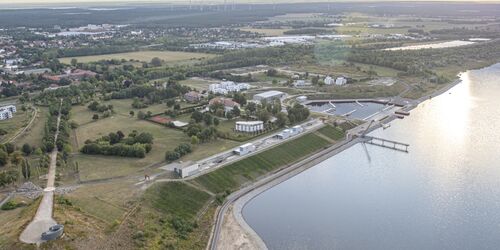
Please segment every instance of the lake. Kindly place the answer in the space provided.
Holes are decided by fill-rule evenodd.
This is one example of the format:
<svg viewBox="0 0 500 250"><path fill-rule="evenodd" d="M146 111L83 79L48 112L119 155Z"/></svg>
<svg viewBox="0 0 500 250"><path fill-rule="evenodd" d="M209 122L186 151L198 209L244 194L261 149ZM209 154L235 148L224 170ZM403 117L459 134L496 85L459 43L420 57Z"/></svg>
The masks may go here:
<svg viewBox="0 0 500 250"><path fill-rule="evenodd" d="M474 44L476 42L470 41L466 41L457 40L453 41L444 42L436 43L431 43L427 44L413 45L398 47L388 48L383 50L393 51L396 50L410 50L429 49L446 48L462 46Z"/></svg>
<svg viewBox="0 0 500 250"><path fill-rule="evenodd" d="M269 249L498 249L500 245L500 131L500 64L480 70L469 71L461 75L462 82L444 94L422 103L406 119L393 121L390 129L372 131L372 135L411 144L409 154L369 145L358 144L306 171L262 193L245 205L243 215L247 222L265 242Z"/></svg>

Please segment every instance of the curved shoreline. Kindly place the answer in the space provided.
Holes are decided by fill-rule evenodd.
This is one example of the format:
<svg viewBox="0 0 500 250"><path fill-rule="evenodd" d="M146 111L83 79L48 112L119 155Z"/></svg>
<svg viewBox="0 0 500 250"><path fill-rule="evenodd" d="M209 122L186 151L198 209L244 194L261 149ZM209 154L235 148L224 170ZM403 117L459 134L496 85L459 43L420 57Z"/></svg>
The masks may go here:
<svg viewBox="0 0 500 250"><path fill-rule="evenodd" d="M243 230L243 231L249 235L256 245L258 245L259 249L267 249L267 247L262 239L245 220L242 213L246 204L259 195L269 189L293 177L325 160L326 160L360 142L359 140L354 140L350 141L344 140L301 161L287 168L289 171L285 174L276 176L279 172L266 177L264 180L269 178L273 179L265 183L256 182L251 186L255 187L249 193L248 191L232 202L233 206L232 212L237 222ZM432 98L443 94L462 82L460 77L461 72L458 79L429 95L424 96L416 100L404 110L409 111L415 108L420 104ZM307 161L313 158L320 159L320 162L312 161ZM380 126L376 126L369 130L369 132L380 128ZM386 123L391 122L396 118L392 117Z"/></svg>

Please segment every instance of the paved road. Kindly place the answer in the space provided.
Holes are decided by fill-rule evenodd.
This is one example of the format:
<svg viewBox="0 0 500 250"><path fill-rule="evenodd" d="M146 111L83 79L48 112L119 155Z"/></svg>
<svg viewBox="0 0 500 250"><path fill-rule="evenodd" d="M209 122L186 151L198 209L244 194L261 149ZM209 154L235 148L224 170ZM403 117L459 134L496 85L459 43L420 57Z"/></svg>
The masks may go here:
<svg viewBox="0 0 500 250"><path fill-rule="evenodd" d="M44 191L42 199L35 216L32 221L25 229L20 236L20 241L31 244L36 243L42 243L41 234L46 231L52 226L56 225L58 223L52 218L53 212L53 206L54 192L55 188L54 185L56 173L56 164L58 151L56 145L50 155L50 163L49 170L48 174L47 185ZM57 130L55 134L54 142L56 142L58 137L61 115L59 114L57 121ZM61 102L62 105L62 99Z"/></svg>

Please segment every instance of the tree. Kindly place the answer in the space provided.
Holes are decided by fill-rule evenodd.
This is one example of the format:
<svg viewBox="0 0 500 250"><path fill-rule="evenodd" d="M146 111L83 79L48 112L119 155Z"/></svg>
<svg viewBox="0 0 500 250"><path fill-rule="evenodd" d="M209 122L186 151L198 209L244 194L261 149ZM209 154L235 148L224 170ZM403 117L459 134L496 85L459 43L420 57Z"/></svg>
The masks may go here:
<svg viewBox="0 0 500 250"><path fill-rule="evenodd" d="M137 115L138 118L141 119L145 119L146 118L146 114L142 111L139 111Z"/></svg>
<svg viewBox="0 0 500 250"><path fill-rule="evenodd" d="M261 110L259 110L257 114L258 119L264 122L265 124L271 117L271 115L267 110L263 109Z"/></svg>
<svg viewBox="0 0 500 250"><path fill-rule="evenodd" d="M6 151L9 155L13 153L16 149L15 145L11 143L6 143L4 144Z"/></svg>
<svg viewBox="0 0 500 250"><path fill-rule="evenodd" d="M276 125L279 127L283 127L287 124L288 120L288 118L286 114L282 112L281 112L276 115L277 120L276 121Z"/></svg>
<svg viewBox="0 0 500 250"><path fill-rule="evenodd" d="M167 151L165 155L165 159L170 162L174 161L180 158L180 154L176 152L171 151Z"/></svg>
<svg viewBox="0 0 500 250"><path fill-rule="evenodd" d="M0 150L0 166L3 166L7 164L8 160L8 156L7 152L3 151L5 150Z"/></svg>
<svg viewBox="0 0 500 250"><path fill-rule="evenodd" d="M203 115L203 119L206 125L209 126L213 124L213 116L209 113L208 112Z"/></svg>
<svg viewBox="0 0 500 250"><path fill-rule="evenodd" d="M94 114L92 118L95 122L96 121L99 119L99 115L98 114Z"/></svg>
<svg viewBox="0 0 500 250"><path fill-rule="evenodd" d="M154 67L158 67L162 65L162 60L160 58L156 57L154 57L153 59L152 57L151 63Z"/></svg>
<svg viewBox="0 0 500 250"><path fill-rule="evenodd" d="M241 115L241 113L240 109L236 106L234 106L231 112L232 112L235 117L237 117Z"/></svg>
<svg viewBox="0 0 500 250"><path fill-rule="evenodd" d="M12 154L11 158L11 162L15 165L18 166L23 160L24 159L21 152L17 151L16 151Z"/></svg>
<svg viewBox="0 0 500 250"><path fill-rule="evenodd" d="M246 109L250 114L254 114L254 113L257 109L257 105L253 102L251 102L246 105Z"/></svg>
<svg viewBox="0 0 500 250"><path fill-rule="evenodd" d="M23 143L22 149L23 153L27 156L31 154L33 151L33 149L29 144L25 143L24 145Z"/></svg>
<svg viewBox="0 0 500 250"><path fill-rule="evenodd" d="M31 166L28 160L27 159L23 159L22 169L22 173L23 177L27 180L28 179L31 177Z"/></svg>
<svg viewBox="0 0 500 250"><path fill-rule="evenodd" d="M135 112L131 110L129 113L131 117L133 117L135 113Z"/></svg>
<svg viewBox="0 0 500 250"><path fill-rule="evenodd" d="M193 112L191 116L191 117L196 123L200 123L203 119L203 113L201 113L201 112L197 110Z"/></svg>
<svg viewBox="0 0 500 250"><path fill-rule="evenodd" d="M217 126L220 124L220 121L216 116L213 121L213 123L216 127Z"/></svg>
<svg viewBox="0 0 500 250"><path fill-rule="evenodd" d="M180 104L175 104L174 106L174 110L180 110L181 108Z"/></svg>
<svg viewBox="0 0 500 250"><path fill-rule="evenodd" d="M78 62L76 58L72 58L71 60L71 64L72 66L76 66Z"/></svg>
<svg viewBox="0 0 500 250"><path fill-rule="evenodd" d="M198 137L194 135L192 136L191 137L191 144L196 145L197 143L198 145L200 141Z"/></svg>

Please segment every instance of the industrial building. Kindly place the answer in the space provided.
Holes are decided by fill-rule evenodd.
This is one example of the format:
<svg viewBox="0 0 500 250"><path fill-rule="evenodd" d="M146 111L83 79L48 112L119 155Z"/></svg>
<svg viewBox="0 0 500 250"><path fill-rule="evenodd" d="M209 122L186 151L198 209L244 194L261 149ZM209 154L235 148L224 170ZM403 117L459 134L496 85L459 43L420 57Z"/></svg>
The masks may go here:
<svg viewBox="0 0 500 250"><path fill-rule="evenodd" d="M278 139L288 139L288 138L296 135L303 132L305 130L299 125L298 125L291 128L283 130L282 132L276 135Z"/></svg>
<svg viewBox="0 0 500 250"><path fill-rule="evenodd" d="M13 113L16 113L17 111L16 107L13 105L10 105L6 106L0 107L0 120L4 120L9 119L13 117Z"/></svg>
<svg viewBox="0 0 500 250"><path fill-rule="evenodd" d="M241 156L246 155L254 151L255 151L256 147L251 143L247 143L247 144L242 145L238 147L238 148L233 151L234 153L239 155Z"/></svg>
<svg viewBox="0 0 500 250"><path fill-rule="evenodd" d="M336 85L341 86L346 84L347 83L347 79L343 77L338 77L335 82Z"/></svg>
<svg viewBox="0 0 500 250"><path fill-rule="evenodd" d="M188 165L184 164L180 164L174 168L174 170L181 178L185 178L192 175L197 173L198 171L199 173L199 164L190 164Z"/></svg>
<svg viewBox="0 0 500 250"><path fill-rule="evenodd" d="M263 130L264 130L264 125L263 121L237 121L235 127L235 131L240 132L245 132L250 133L255 132L259 132Z"/></svg>
<svg viewBox="0 0 500 250"><path fill-rule="evenodd" d="M264 100L268 102L272 102L274 100L282 100L280 99L286 96L286 94L280 91L276 91L272 90L273 91L268 91L261 93L257 94L253 96L253 100L262 102Z"/></svg>

